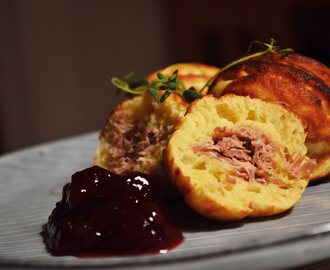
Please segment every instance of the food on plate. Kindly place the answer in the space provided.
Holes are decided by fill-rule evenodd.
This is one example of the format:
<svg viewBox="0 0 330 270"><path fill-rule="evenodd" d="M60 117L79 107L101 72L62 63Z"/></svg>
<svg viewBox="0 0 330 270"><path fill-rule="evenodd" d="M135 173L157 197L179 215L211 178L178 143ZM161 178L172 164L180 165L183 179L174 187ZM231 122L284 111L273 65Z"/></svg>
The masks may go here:
<svg viewBox="0 0 330 270"><path fill-rule="evenodd" d="M237 220L246 217L256 217L274 215L287 210L297 203L309 182L310 174L316 164L315 160L311 160L306 155L307 149L304 143L306 136L306 126L301 118L284 105L246 97L229 94L219 98L209 95L197 100L190 104L185 115L179 118L175 126L164 155L167 170L173 185L179 190L188 206L205 217L217 220Z"/></svg>
<svg viewBox="0 0 330 270"><path fill-rule="evenodd" d="M198 63L183 63L172 65L157 71L144 78L132 78L133 72L120 79L112 77L112 82L117 88L117 92L126 91L129 98L122 102L112 111L99 136L100 141L93 166L73 175L70 183L64 186L62 200L57 203L48 220L46 241L50 249L57 255L73 255L83 257L96 257L164 253L180 244L184 239L181 231L169 221L165 207L157 199L181 194L189 207L209 219L229 221L250 217L270 216L286 211L298 202L310 180L328 174L330 169L329 117L330 113L329 92L330 72L325 66L312 59L293 53L291 49L279 50L272 38L266 50L237 60L222 69Z"/></svg>
<svg viewBox="0 0 330 270"><path fill-rule="evenodd" d="M317 165L312 174L311 180L318 179L327 175L330 173L330 82L330 71L327 67L315 60L305 56L295 53L290 53L283 55L280 53L268 53L237 64L220 73L210 88L208 93L218 97L230 93L254 98L258 98L274 102L285 103L287 107L300 115L306 123L308 127L308 134L306 140L306 145L308 149L307 155L311 158L317 160Z"/></svg>
<svg viewBox="0 0 330 270"><path fill-rule="evenodd" d="M296 52L291 52L286 54L276 53L269 53L258 56L253 58L255 60L259 60L268 62L272 62L279 63L295 67L304 70L308 73L320 79L328 86L330 86L330 71L328 67L316 60L310 57L300 54ZM328 92L322 94L325 95L330 99L330 93Z"/></svg>
<svg viewBox="0 0 330 270"><path fill-rule="evenodd" d="M124 255L135 255L164 253L180 244L184 239L181 231L169 221L165 206L156 200L154 187L149 176L139 172L134 172L124 176L120 176L98 166L94 166L74 174L70 183L64 185L62 200L57 203L49 218L47 226L48 237L47 242L50 249L57 255L72 255L82 257L98 257Z"/></svg>
<svg viewBox="0 0 330 270"><path fill-rule="evenodd" d="M162 73L167 76L170 76L175 70L179 70L177 78L183 82L185 86L185 89L189 89L190 87L194 87L196 91L200 91L208 82L220 69L216 67L199 63L179 63L177 64L171 65L163 69L157 71L149 75L147 78L149 81L158 79L157 73ZM201 94L206 94L208 89L209 88L204 88Z"/></svg>
<svg viewBox="0 0 330 270"><path fill-rule="evenodd" d="M146 173L155 179L157 192L161 198L167 194L174 195L176 192L171 185L165 170L162 153L167 144L168 138L171 133L176 120L179 116L185 112L187 106L184 102L169 100L159 104L149 95L145 94L123 102L116 107L107 120L100 135L100 144L97 150L94 164L110 170L118 174L124 175L133 171L138 171Z"/></svg>
<svg viewBox="0 0 330 270"><path fill-rule="evenodd" d="M149 174L155 181L157 193L161 197L177 195L177 191L173 187L166 172L163 159L163 151L166 146L176 120L180 116L186 112L187 104L178 94L170 95L164 102L158 103L150 93L146 93L140 96L136 96L119 104L112 112L105 124L100 134L100 144L97 150L94 164L110 170L121 175L134 171L139 171ZM155 74L161 72L166 76L170 76L173 72L173 69L179 69L178 78L185 86L190 86L196 83L196 91L200 90L201 84L207 82L210 78L212 73L219 70L213 67L194 63L196 64L176 64L152 74L148 77L149 81L155 80Z"/></svg>

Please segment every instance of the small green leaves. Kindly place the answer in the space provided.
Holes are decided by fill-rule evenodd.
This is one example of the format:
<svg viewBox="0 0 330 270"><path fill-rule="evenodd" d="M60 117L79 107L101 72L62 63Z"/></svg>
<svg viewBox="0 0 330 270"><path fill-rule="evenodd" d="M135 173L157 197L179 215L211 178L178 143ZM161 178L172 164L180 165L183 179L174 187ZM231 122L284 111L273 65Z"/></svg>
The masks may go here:
<svg viewBox="0 0 330 270"><path fill-rule="evenodd" d="M167 83L168 82L168 78L163 74L161 73L157 73L157 77L160 79L156 81L162 83Z"/></svg>
<svg viewBox="0 0 330 270"><path fill-rule="evenodd" d="M112 78L112 82L116 87L117 85L116 93L116 97L120 97L119 96L123 88L125 88L125 85L127 85L126 81L131 78L134 74L134 72L132 72L124 76L122 80L121 80L117 78Z"/></svg>
<svg viewBox="0 0 330 270"><path fill-rule="evenodd" d="M157 103L161 102L160 101L158 92L154 87L150 87L148 90L149 93L153 96Z"/></svg>
<svg viewBox="0 0 330 270"><path fill-rule="evenodd" d="M132 89L136 88L140 86L147 85L149 83L147 79L142 77L138 77L133 79L132 79L129 84L129 87Z"/></svg>
<svg viewBox="0 0 330 270"><path fill-rule="evenodd" d="M123 77L122 82L126 82L128 80L133 76L135 72L133 70L131 73L127 74Z"/></svg>
<svg viewBox="0 0 330 270"><path fill-rule="evenodd" d="M176 82L178 70L173 71L175 72L167 79L171 82L175 82L174 83Z"/></svg>
<svg viewBox="0 0 330 270"><path fill-rule="evenodd" d="M173 92L171 90L167 90L161 97L160 101L161 103L165 101L171 94Z"/></svg>
<svg viewBox="0 0 330 270"><path fill-rule="evenodd" d="M177 88L176 84L174 82L170 82L169 85L170 90L176 90Z"/></svg>
<svg viewBox="0 0 330 270"><path fill-rule="evenodd" d="M177 78L178 70L175 70L172 75L168 77L162 73L157 73L158 80L149 82L146 78L138 77L133 79L127 84L127 80L133 76L134 72L131 73L123 77L123 79L121 80L117 78L112 78L112 82L117 88L116 97L121 90L134 95L141 95L148 92L153 96L157 103L163 102L174 92L181 96L185 89L184 83ZM160 96L158 91L164 91L167 90L164 94Z"/></svg>
<svg viewBox="0 0 330 270"><path fill-rule="evenodd" d="M183 97L186 102L187 103L189 104L195 100L198 99L202 98L204 95L201 93L197 91L192 88L189 89L183 92Z"/></svg>
<svg viewBox="0 0 330 270"><path fill-rule="evenodd" d="M164 84L165 85L161 85L155 87L159 90L166 90L170 87L169 86Z"/></svg>
<svg viewBox="0 0 330 270"><path fill-rule="evenodd" d="M134 75L134 71L124 76L122 80L116 78L112 78L112 83L117 87L116 96L122 91L134 95L142 95L148 92L153 96L157 103L164 102L173 92L179 95L189 104L195 100L203 97L202 91L207 87L209 87L215 78L223 71L239 63L260 55L278 52L284 55L293 51L292 49L279 49L279 47L275 45L275 41L272 37L268 43L264 43L257 41L251 42L247 54L250 52L252 45L256 43L265 45L267 48L266 50L245 56L227 65L212 76L199 92L193 88L186 89L182 81L178 79L178 69L176 70L168 77L162 73L157 73L158 80L149 82L146 78L139 77L133 79L128 83L127 81ZM159 91L167 91L160 97Z"/></svg>
<svg viewBox="0 0 330 270"><path fill-rule="evenodd" d="M293 49L289 48L286 49L282 49L277 51L283 55L285 55L289 53L293 52Z"/></svg>

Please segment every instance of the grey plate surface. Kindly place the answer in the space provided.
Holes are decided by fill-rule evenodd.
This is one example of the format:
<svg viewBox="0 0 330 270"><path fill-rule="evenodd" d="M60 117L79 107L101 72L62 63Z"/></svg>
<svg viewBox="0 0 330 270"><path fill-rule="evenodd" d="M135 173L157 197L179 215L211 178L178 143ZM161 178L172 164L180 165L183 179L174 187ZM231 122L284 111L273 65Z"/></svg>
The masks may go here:
<svg viewBox="0 0 330 270"><path fill-rule="evenodd" d="M95 259L82 259L70 256L54 257L47 252L42 235L42 230L56 202L60 200L62 188L69 181L73 173L84 169L92 165L98 143L98 131L41 145L8 154L0 157L0 268L21 269L28 268L33 269L190 269L293 269L315 263L330 258L330 179L311 184L306 190L301 199L293 208L285 213L270 218L250 219L229 223L219 223L205 219L194 213L179 199L169 202L169 213L172 220L183 232L186 239L184 243L166 254L149 256L127 257Z"/></svg>

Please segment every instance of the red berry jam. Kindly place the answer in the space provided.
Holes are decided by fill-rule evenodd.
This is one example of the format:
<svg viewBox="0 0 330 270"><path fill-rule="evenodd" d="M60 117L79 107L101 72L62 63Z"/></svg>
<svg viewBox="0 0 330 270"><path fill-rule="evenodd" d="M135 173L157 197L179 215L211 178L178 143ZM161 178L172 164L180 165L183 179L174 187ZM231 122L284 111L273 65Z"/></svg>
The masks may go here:
<svg viewBox="0 0 330 270"><path fill-rule="evenodd" d="M149 176L140 172L134 172L125 176L120 176L98 166L94 166L73 174L71 182L64 186L62 200L58 203L48 219L47 230L48 234L47 243L50 249L57 255L73 255L83 257L91 257L148 254L164 253L180 244L184 239L181 231L169 221L166 207L155 199L155 195L151 180Z"/></svg>

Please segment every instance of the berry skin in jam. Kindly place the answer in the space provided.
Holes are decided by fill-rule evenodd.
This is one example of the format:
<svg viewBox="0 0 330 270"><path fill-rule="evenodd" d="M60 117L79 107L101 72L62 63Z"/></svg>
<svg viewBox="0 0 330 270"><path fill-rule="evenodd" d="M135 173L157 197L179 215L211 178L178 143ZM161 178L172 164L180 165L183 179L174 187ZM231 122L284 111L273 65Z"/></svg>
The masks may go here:
<svg viewBox="0 0 330 270"><path fill-rule="evenodd" d="M165 253L169 250L179 245L184 239L181 231L169 221L166 207L156 200L151 178L146 174L139 172L133 172L124 176L117 175L112 172L97 166L94 166L75 173L72 177L71 183L66 184L63 188L62 200L57 203L48 220L47 227L47 245L57 255L72 255L82 257L97 257L120 256Z"/></svg>

